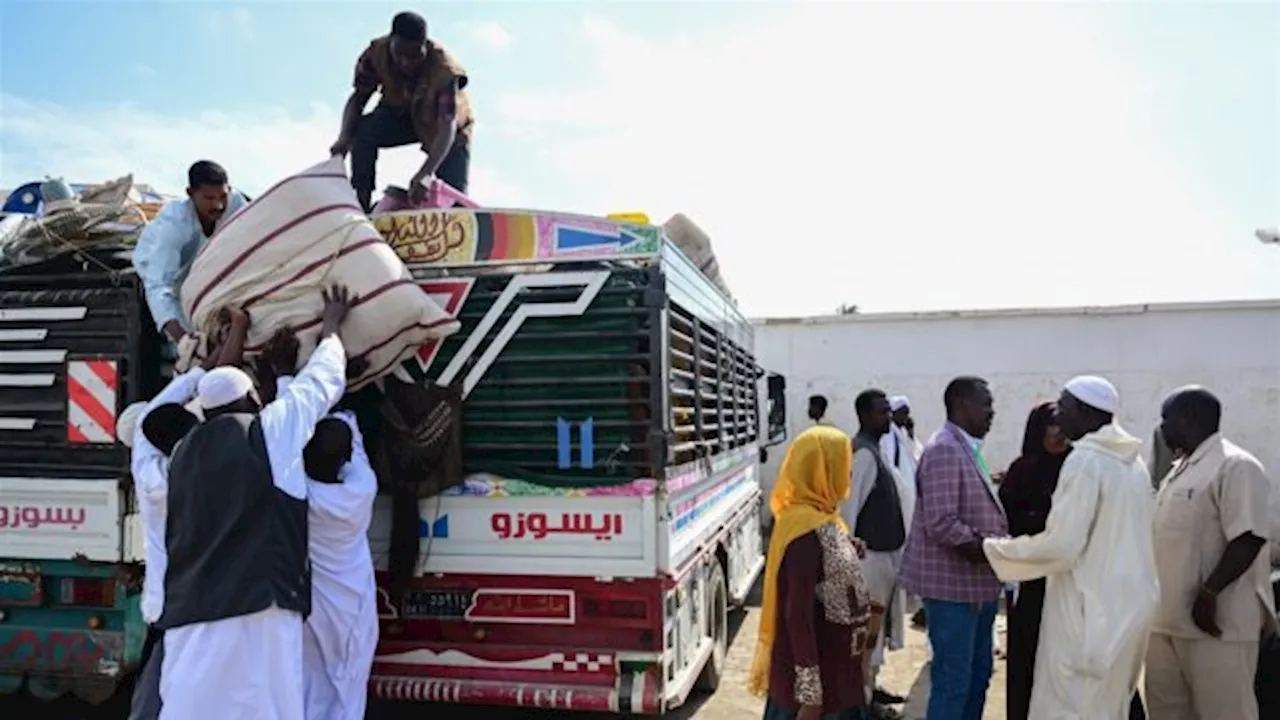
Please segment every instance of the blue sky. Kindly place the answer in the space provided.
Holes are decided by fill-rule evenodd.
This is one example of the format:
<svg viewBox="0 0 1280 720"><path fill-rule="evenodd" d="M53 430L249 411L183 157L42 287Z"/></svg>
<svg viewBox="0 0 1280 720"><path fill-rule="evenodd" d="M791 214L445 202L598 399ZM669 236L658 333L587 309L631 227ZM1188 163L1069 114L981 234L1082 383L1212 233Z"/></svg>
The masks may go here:
<svg viewBox="0 0 1280 720"><path fill-rule="evenodd" d="M745 310L754 315L826 314L845 301L870 311L1249 298L1280 296L1280 251L1255 242L1252 229L1280 223L1280 3L783 3L498 2L417 3L436 37L460 56L470 72L478 123L473 159L472 194L487 204L601 213L640 209L658 220L682 210L711 233L726 277ZM250 193L322 159L336 129L355 57L403 5L371 2L209 3L33 2L6 0L0 10L0 188L55 174L80 183L124 175L179 192L186 166L197 157L218 158ZM416 166L415 149L384 153L379 183L403 183Z"/></svg>

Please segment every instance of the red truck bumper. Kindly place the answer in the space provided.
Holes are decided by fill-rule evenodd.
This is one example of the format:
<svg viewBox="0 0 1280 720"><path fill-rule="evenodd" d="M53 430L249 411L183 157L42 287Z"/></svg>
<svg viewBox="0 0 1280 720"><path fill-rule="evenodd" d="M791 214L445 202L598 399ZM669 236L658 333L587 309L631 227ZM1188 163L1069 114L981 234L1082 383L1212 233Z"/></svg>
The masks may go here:
<svg viewBox="0 0 1280 720"><path fill-rule="evenodd" d="M521 707L575 711L648 714L657 714L661 710L657 684L647 672L621 675L613 687L588 686L548 683L518 683L478 680L377 675L370 679L370 692L374 697L385 700Z"/></svg>

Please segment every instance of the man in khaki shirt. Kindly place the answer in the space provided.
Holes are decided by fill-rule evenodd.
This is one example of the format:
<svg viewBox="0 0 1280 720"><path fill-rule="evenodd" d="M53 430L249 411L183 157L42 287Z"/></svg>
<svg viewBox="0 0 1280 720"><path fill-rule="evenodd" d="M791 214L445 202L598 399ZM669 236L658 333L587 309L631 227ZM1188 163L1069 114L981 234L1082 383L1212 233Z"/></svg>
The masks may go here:
<svg viewBox="0 0 1280 720"><path fill-rule="evenodd" d="M1223 438L1220 432L1221 405L1215 396L1203 388L1191 387L1175 391L1163 404L1161 430L1170 448L1185 455L1164 481L1157 497L1154 527L1157 569L1161 590L1161 604L1146 656L1145 684L1148 715L1159 720L1258 720L1258 709L1253 687L1261 636L1274 628L1274 606L1268 582L1269 554L1264 552L1270 530L1267 509L1271 487L1261 465L1253 456Z"/></svg>

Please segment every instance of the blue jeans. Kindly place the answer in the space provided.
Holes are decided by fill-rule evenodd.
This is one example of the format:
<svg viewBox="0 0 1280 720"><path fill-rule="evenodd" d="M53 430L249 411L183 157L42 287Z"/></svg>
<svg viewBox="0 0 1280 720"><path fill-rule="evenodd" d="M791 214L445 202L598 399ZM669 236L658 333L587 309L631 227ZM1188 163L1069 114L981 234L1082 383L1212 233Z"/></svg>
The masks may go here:
<svg viewBox="0 0 1280 720"><path fill-rule="evenodd" d="M933 654L930 677L931 685L926 720L981 720L987 691L994 664L992 638L992 630L999 602L965 603L925 599L928 632Z"/></svg>
<svg viewBox="0 0 1280 720"><path fill-rule="evenodd" d="M797 714L796 710L789 709L775 703L772 698L768 698L764 712L763 720L794 720ZM856 707L842 711L823 715L822 720L863 720L866 716L863 707Z"/></svg>

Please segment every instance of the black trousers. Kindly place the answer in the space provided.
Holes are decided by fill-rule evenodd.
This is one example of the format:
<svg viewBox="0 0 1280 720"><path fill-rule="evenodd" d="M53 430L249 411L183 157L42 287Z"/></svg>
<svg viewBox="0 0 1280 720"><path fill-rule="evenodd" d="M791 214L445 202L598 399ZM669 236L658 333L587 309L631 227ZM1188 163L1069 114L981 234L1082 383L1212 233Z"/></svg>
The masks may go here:
<svg viewBox="0 0 1280 720"><path fill-rule="evenodd" d="M158 720L161 708L160 689L160 676L164 653L163 632L149 627L147 636L145 640L141 660L141 668L135 679L130 709L129 720Z"/></svg>
<svg viewBox="0 0 1280 720"><path fill-rule="evenodd" d="M363 116L359 122L351 149L352 184L368 212L372 192L376 185L376 165L380 149L391 148L420 143L408 110L378 105L373 111ZM437 170L436 177L463 193L467 191L469 176L469 148L467 142L455 142Z"/></svg>

